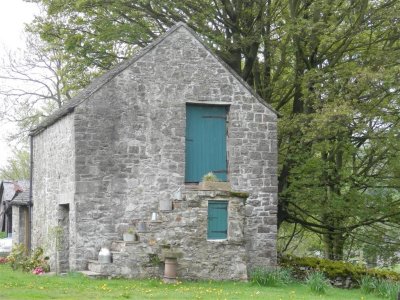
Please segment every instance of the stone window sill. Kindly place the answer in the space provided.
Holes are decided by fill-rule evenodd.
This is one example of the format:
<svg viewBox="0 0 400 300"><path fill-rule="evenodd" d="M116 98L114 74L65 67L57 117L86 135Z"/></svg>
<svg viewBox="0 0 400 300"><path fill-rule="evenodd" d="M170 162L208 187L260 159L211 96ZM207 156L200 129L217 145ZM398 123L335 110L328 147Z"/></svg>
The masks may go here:
<svg viewBox="0 0 400 300"><path fill-rule="evenodd" d="M207 239L208 242L228 242L228 239Z"/></svg>

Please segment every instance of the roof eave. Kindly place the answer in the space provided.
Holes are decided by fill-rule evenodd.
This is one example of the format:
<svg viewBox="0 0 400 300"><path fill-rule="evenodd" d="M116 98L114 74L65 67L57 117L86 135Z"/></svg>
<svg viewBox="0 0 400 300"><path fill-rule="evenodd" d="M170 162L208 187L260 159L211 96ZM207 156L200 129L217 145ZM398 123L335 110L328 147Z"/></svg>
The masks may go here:
<svg viewBox="0 0 400 300"><path fill-rule="evenodd" d="M179 28L182 27L186 28L214 58L226 68L259 102L265 106L275 114L279 116L278 112L255 92L233 69L214 53L201 39L194 30L189 27L185 22L178 22L165 33L160 36L147 46L142 49L133 57L114 66L113 68L94 80L64 106L51 115L37 126L30 131L29 135L34 137L65 116L73 112L76 107L87 99L115 77L146 54Z"/></svg>

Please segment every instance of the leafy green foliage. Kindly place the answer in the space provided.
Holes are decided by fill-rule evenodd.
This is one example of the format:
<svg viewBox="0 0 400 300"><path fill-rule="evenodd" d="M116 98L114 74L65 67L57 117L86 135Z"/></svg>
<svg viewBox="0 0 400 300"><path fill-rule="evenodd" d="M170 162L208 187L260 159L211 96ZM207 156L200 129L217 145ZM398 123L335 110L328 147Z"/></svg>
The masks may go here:
<svg viewBox="0 0 400 300"><path fill-rule="evenodd" d="M309 271L318 271L323 272L328 279L334 280L338 277L347 278L349 276L354 283L360 283L362 278L368 275L369 276L379 279L387 279L400 282L400 273L392 271L380 269L369 269L362 265L356 265L340 261L336 261L311 257L300 257L289 256L281 258L281 266L292 268L296 278L306 278Z"/></svg>
<svg viewBox="0 0 400 300"><path fill-rule="evenodd" d="M214 182L219 181L217 176L212 172L210 172L206 174L202 177L202 181L209 181Z"/></svg>
<svg viewBox="0 0 400 300"><path fill-rule="evenodd" d="M269 0L221 1L202 0L198 1L112 1L90 0L37 0L43 7L45 14L37 17L30 27L30 31L39 34L48 44L58 46L69 65L62 70L69 75L67 85L77 89L94 76L109 69L118 62L130 56L178 21L184 21L202 36L218 55L250 84L262 98L279 112L279 192L278 223L296 224L321 236L326 258L341 260L347 240L356 240L364 244L380 245L378 240L365 239L365 230L382 232L382 225L395 227L400 224L399 190L400 178L398 127L400 123L399 74L399 41L398 36L400 1L308 1L298 0L287 2Z"/></svg>
<svg viewBox="0 0 400 300"><path fill-rule="evenodd" d="M377 280L375 277L369 276L362 276L359 282L360 287L363 292L363 293L368 294L372 293L376 290L377 284Z"/></svg>
<svg viewBox="0 0 400 300"><path fill-rule="evenodd" d="M399 236L396 224L374 224L373 226L357 229L354 233L352 238L348 244L348 249L349 257L355 256L357 252L362 253L362 258L367 264L367 265L372 267L377 265L379 261L379 266L389 268L400 262L400 259L397 254L399 247L398 249Z"/></svg>
<svg viewBox="0 0 400 300"><path fill-rule="evenodd" d="M362 291L366 294L370 294L374 293L382 297L390 299L396 300L398 295L400 291L400 285L398 282L394 282L389 280L381 279L369 276L363 276L360 281L360 287Z"/></svg>
<svg viewBox="0 0 400 300"><path fill-rule="evenodd" d="M27 260L27 251L25 247L21 244L19 244L14 246L13 245L12 251L8 257L7 258L13 270L21 269L24 267L23 266Z"/></svg>
<svg viewBox="0 0 400 300"><path fill-rule="evenodd" d="M7 163L4 167L0 168L0 178L7 180L16 180L29 179L30 169L30 159L29 152L25 150L17 150L17 149L13 151L12 157L8 159Z"/></svg>
<svg viewBox="0 0 400 300"><path fill-rule="evenodd" d="M310 288L312 292L319 294L325 294L330 285L325 276L323 272L316 271L308 274L306 281L307 284Z"/></svg>
<svg viewBox="0 0 400 300"><path fill-rule="evenodd" d="M309 231L297 224L283 223L279 229L279 233L277 241L277 249L278 253L282 256L287 255L291 255L300 257L309 256L314 256L319 253L323 253L324 248L321 239L319 235L313 232Z"/></svg>
<svg viewBox="0 0 400 300"><path fill-rule="evenodd" d="M20 269L23 271L29 272L37 268L40 268L46 272L49 271L49 266L47 260L44 256L44 250L40 247L34 250L32 254L29 257L27 248L22 244L14 245L10 254L7 259L11 266L14 271Z"/></svg>
<svg viewBox="0 0 400 300"><path fill-rule="evenodd" d="M393 281L379 279L377 284L376 293L377 294L385 298L396 300L398 295L400 291L400 285L399 283L391 282Z"/></svg>
<svg viewBox="0 0 400 300"><path fill-rule="evenodd" d="M279 286L288 284L294 281L290 268L267 269L260 268L256 268L250 272L251 283L263 286Z"/></svg>

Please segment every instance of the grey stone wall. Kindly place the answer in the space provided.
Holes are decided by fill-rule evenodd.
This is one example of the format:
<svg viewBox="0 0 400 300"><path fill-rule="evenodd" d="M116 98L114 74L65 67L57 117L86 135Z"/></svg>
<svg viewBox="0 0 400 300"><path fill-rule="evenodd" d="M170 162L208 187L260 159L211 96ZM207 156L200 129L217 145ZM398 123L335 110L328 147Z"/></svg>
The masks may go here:
<svg viewBox="0 0 400 300"><path fill-rule="evenodd" d="M174 209L169 211L159 211L157 221L146 221L146 230L137 232L138 241L131 243L125 243L121 241L112 242L111 248L113 255L113 263L109 265L104 265L94 262L90 262L89 269L109 276L141 277L163 276L163 260L169 256L177 257L178 264L177 277L188 279L212 279L219 280L224 279L247 280L247 258L244 239L244 227L245 199L236 197L227 192L209 191L199 191L193 190L186 193L183 200L174 201ZM228 239L207 241L208 204L210 200L219 201L217 200L228 201ZM121 224L121 228L131 226L130 224ZM120 230L120 240L124 231Z"/></svg>
<svg viewBox="0 0 400 300"><path fill-rule="evenodd" d="M247 259L244 236L245 199L235 197L226 192L208 191L187 191L183 201L174 201L174 210L167 212L159 212L159 223L149 222L149 233L145 234L138 233L140 242L146 242L153 241L155 246L154 252L162 258L164 254L161 248L165 245L170 245L171 249L166 251L178 252L178 277L196 279L239 279L243 280L247 279ZM228 240L207 241L208 200L228 200Z"/></svg>
<svg viewBox="0 0 400 300"><path fill-rule="evenodd" d="M19 244L23 244L27 247L27 239L26 232L27 226L26 221L29 220L28 215L28 207L26 206L18 206L14 205L13 207L12 205L12 241L13 245Z"/></svg>
<svg viewBox="0 0 400 300"><path fill-rule="evenodd" d="M12 206L12 241L13 245L23 243L24 236L20 233L20 221L21 223L20 216L20 211L18 206L14 206L13 208Z"/></svg>
<svg viewBox="0 0 400 300"><path fill-rule="evenodd" d="M148 52L96 92L87 100L75 108L74 117L75 122L76 188L76 228L77 232L75 268L85 268L88 259L95 259L101 246L108 245L111 240L118 239L121 227L135 220L149 221L153 211L157 211L161 199L169 199L178 187L185 191L184 177L185 163L185 122L186 103L196 103L230 105L228 129L228 177L234 190L249 192L250 196L245 206L244 244L246 251L247 267L275 265L276 261L275 241L276 237L277 175L276 115L262 104L196 39L183 27L179 27ZM209 254L214 255L218 249L208 242ZM234 262L239 260L233 250L229 259ZM193 243L193 247L201 246Z"/></svg>
<svg viewBox="0 0 400 300"><path fill-rule="evenodd" d="M74 134L74 115L70 114L61 119L44 131L33 137L33 182L32 189L33 193L32 248L43 247L51 259L50 263L53 270L55 269L55 259L57 231L59 224L58 220L59 212L59 205L69 204L71 208L71 218L75 220L74 211L75 175L75 157ZM71 256L74 257L75 253L75 247L76 231L71 221L71 228L67 229L70 235L69 241L69 245Z"/></svg>

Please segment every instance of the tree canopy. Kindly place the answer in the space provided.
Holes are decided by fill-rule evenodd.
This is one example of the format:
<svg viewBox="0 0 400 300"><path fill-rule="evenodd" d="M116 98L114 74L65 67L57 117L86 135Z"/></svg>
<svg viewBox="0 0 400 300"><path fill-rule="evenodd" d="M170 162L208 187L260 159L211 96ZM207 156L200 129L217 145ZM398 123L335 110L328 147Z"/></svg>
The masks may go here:
<svg viewBox="0 0 400 300"><path fill-rule="evenodd" d="M61 47L55 47L46 42L40 40L36 35L31 34L27 36L26 43L27 50L16 52L9 52L7 56L3 58L0 67L0 95L2 102L0 108L0 113L4 118L16 123L20 130L16 136L22 139L26 138L27 133L29 129L36 125L53 111L59 108L67 101L71 98L71 92L77 88L71 85L68 75L70 73L67 68L69 64Z"/></svg>
<svg viewBox="0 0 400 300"><path fill-rule="evenodd" d="M13 157L9 158L5 167L0 168L0 180L14 180L16 181L26 179L24 180L29 180L29 173L30 161L29 152L25 149L13 149Z"/></svg>
<svg viewBox="0 0 400 300"><path fill-rule="evenodd" d="M344 243L363 228L370 230L372 225L399 225L400 209L399 203L400 167L398 156L400 145L399 141L400 23L400 3L396 0L353 0L349 1L305 0L182 0L140 0L136 1L118 0L34 0L44 7L44 14L37 17L28 29L50 44L62 49L70 67L66 70L72 80L67 83L73 90L82 87L93 76L111 68L114 64L130 56L178 21L184 21L202 36L212 49L255 89L258 94L279 112L279 195L278 224L291 223L322 235L328 258L342 259Z"/></svg>

